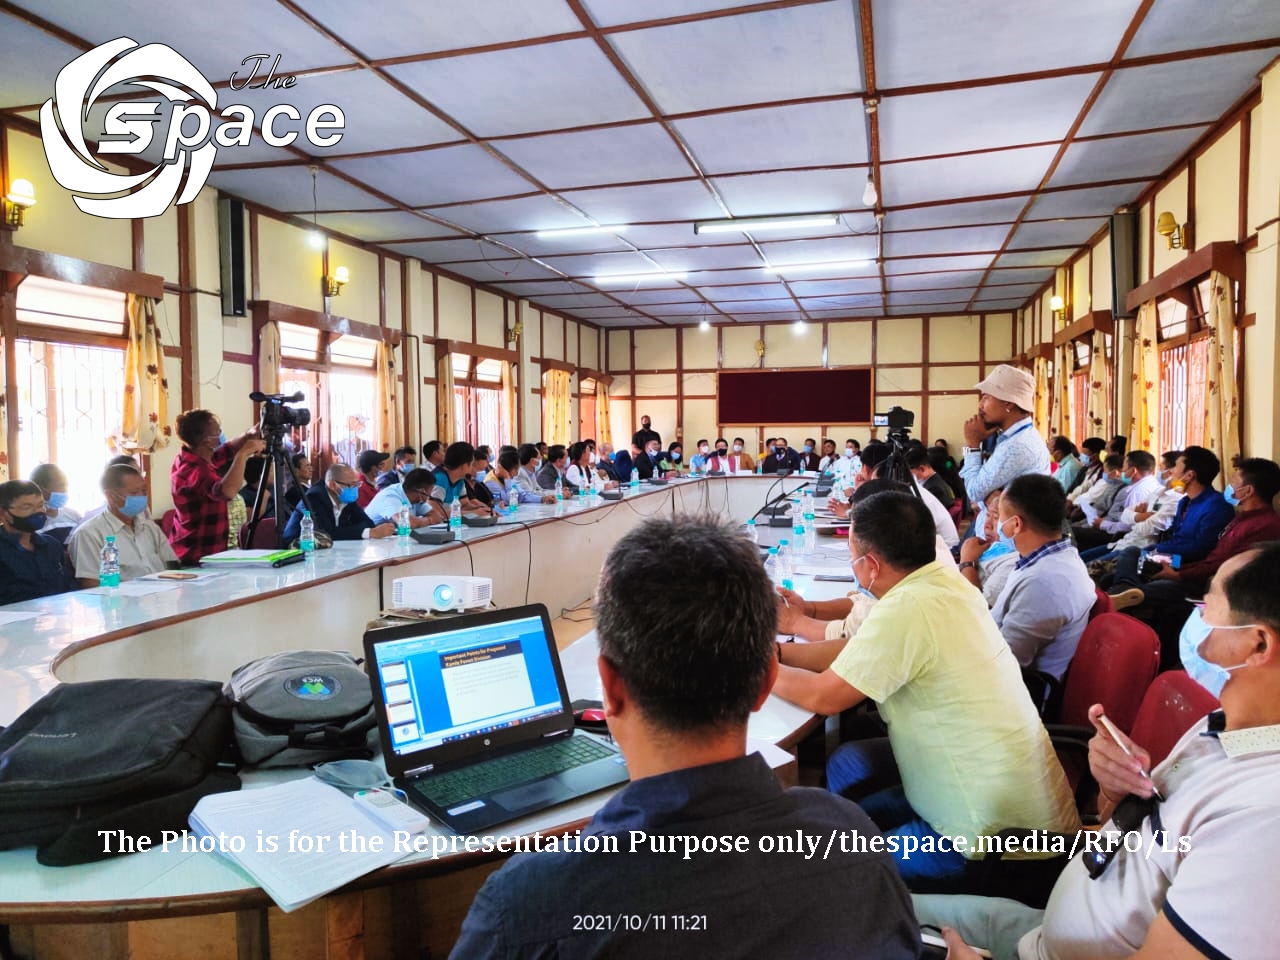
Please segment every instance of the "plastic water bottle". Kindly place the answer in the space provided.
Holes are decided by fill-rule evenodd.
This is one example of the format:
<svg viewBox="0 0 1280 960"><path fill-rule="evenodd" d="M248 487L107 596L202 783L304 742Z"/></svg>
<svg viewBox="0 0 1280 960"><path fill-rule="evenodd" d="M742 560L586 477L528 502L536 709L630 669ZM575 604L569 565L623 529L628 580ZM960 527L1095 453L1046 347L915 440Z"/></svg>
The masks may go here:
<svg viewBox="0 0 1280 960"><path fill-rule="evenodd" d="M757 476L763 475L763 462L757 462L755 472Z"/></svg>
<svg viewBox="0 0 1280 960"><path fill-rule="evenodd" d="M316 548L314 520L309 510L305 510L300 525L300 532L299 545L307 560L311 559Z"/></svg>
<svg viewBox="0 0 1280 960"><path fill-rule="evenodd" d="M411 524L410 520L411 514L410 509L408 505L404 503L397 512L397 532L398 538L401 543L406 543L410 540Z"/></svg>
<svg viewBox="0 0 1280 960"><path fill-rule="evenodd" d="M564 499L564 486L561 479L557 478L554 489L556 502L562 502Z"/></svg>
<svg viewBox="0 0 1280 960"><path fill-rule="evenodd" d="M779 547L770 547L764 564L765 570L771 582L775 584L781 583L781 578L779 572Z"/></svg>
<svg viewBox="0 0 1280 960"><path fill-rule="evenodd" d="M753 516L746 523L746 535L751 542L758 545L759 541L759 535L756 521Z"/></svg>
<svg viewBox="0 0 1280 960"><path fill-rule="evenodd" d="M514 489L510 490L508 497L508 511L510 516L514 517L518 513L519 497L518 490Z"/></svg>
<svg viewBox="0 0 1280 960"><path fill-rule="evenodd" d="M779 539L777 566L780 586L793 591L794 587L793 577L794 571L793 556L789 539Z"/></svg>
<svg viewBox="0 0 1280 960"><path fill-rule="evenodd" d="M120 576L119 553L114 536L107 536L100 554L100 571L99 582L100 586L110 588L118 588L121 581Z"/></svg>
<svg viewBox="0 0 1280 960"><path fill-rule="evenodd" d="M462 515L460 502L456 498L450 506L449 521L449 529L455 532L460 531L462 524Z"/></svg>
<svg viewBox="0 0 1280 960"><path fill-rule="evenodd" d="M810 509L803 514L803 522L805 534L805 551L806 555L811 555L817 551L816 531L816 518L811 505Z"/></svg>
<svg viewBox="0 0 1280 960"><path fill-rule="evenodd" d="M806 489L801 498L801 513L807 516L814 513L814 497L810 491Z"/></svg>
<svg viewBox="0 0 1280 960"><path fill-rule="evenodd" d="M638 489L640 480L638 469L633 468L630 477L630 489Z"/></svg>
<svg viewBox="0 0 1280 960"><path fill-rule="evenodd" d="M804 524L802 515L797 514L793 520L792 532L793 534L794 553L798 557L806 555L808 551L806 532L806 528Z"/></svg>

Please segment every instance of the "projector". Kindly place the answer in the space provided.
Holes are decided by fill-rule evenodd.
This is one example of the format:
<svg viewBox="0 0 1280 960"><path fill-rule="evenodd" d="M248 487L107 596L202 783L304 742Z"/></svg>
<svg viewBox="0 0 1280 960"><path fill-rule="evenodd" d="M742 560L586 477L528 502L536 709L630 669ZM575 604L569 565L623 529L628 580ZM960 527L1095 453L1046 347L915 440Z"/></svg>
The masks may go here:
<svg viewBox="0 0 1280 960"><path fill-rule="evenodd" d="M392 607L396 609L423 609L440 612L453 610L459 612L466 610L487 607L490 602L492 593L492 579L481 577L442 576L414 576L395 579L392 585Z"/></svg>

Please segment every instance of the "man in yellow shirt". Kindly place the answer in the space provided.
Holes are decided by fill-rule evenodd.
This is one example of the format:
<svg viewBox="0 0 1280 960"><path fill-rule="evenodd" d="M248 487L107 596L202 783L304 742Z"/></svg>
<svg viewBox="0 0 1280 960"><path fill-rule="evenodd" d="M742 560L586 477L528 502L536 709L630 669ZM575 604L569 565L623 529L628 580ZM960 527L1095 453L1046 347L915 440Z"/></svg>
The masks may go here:
<svg viewBox="0 0 1280 960"><path fill-rule="evenodd" d="M1007 827L1072 832L1080 827L1071 792L1044 729L1021 680L1019 667L980 596L957 572L935 560L934 524L927 508L910 493L886 492L869 497L854 508L850 544L857 585L878 599L865 620L827 667L818 669L789 644L778 649L783 664L773 693L816 713L834 715L867 699L874 700L889 728L889 737L845 743L830 756L827 787L858 802L887 835L904 837L897 851L905 880L961 881L967 860L980 857L978 837L992 835ZM907 838L914 838L917 851L907 858Z"/></svg>

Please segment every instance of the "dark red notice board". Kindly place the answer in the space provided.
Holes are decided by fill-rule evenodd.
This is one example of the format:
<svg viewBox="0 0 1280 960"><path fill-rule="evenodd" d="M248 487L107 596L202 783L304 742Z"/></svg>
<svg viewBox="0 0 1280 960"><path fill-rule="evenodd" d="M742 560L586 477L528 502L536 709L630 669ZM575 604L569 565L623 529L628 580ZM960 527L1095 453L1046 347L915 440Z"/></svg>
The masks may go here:
<svg viewBox="0 0 1280 960"><path fill-rule="evenodd" d="M725 425L792 424L870 424L873 413L873 377L871 367L828 370L758 371L720 371L718 375L718 423Z"/></svg>

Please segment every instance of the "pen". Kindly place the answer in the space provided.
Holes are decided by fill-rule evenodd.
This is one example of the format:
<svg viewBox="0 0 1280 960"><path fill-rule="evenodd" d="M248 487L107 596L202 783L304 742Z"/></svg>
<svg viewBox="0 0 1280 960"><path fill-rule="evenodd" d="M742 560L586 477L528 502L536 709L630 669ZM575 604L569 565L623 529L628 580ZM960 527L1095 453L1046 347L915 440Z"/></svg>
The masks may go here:
<svg viewBox="0 0 1280 960"><path fill-rule="evenodd" d="M1129 758L1135 758L1133 753L1126 744L1120 732L1105 714L1099 716L1099 720L1107 730L1111 738ZM1165 799L1154 783L1149 771L1139 765L1139 773L1151 783L1154 797L1162 803Z"/></svg>

